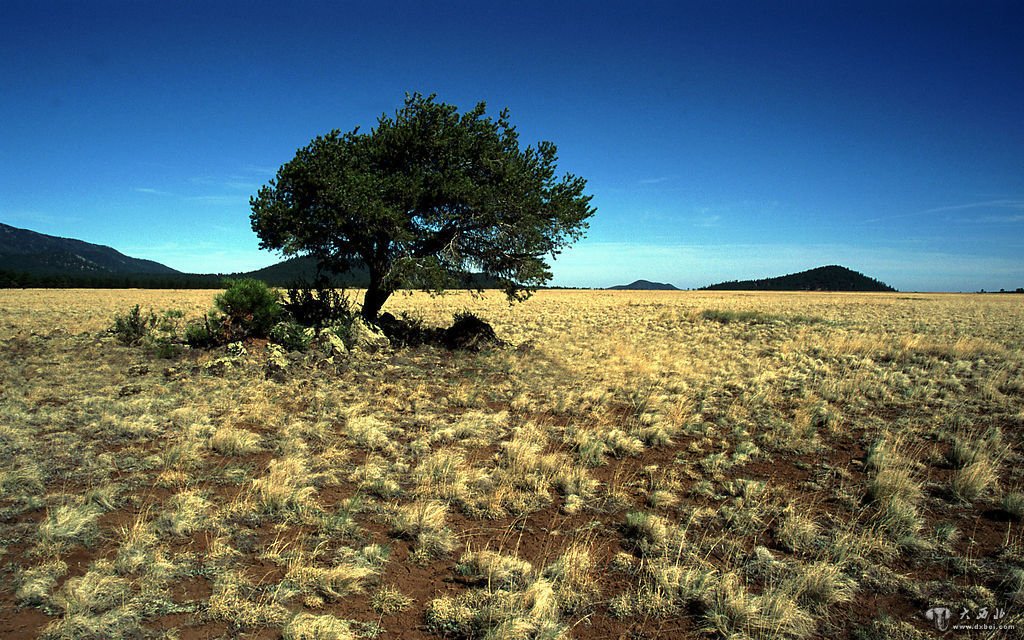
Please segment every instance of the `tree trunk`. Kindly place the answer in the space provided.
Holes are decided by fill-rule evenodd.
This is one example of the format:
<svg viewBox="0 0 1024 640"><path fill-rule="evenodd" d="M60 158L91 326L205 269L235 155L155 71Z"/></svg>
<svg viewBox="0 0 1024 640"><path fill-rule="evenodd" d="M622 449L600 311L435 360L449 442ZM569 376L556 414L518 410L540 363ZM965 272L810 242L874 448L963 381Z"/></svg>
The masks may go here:
<svg viewBox="0 0 1024 640"><path fill-rule="evenodd" d="M372 323L376 323L380 309L393 292L384 287L382 276L371 269L370 274L370 282L364 298L361 313L362 317L367 321Z"/></svg>

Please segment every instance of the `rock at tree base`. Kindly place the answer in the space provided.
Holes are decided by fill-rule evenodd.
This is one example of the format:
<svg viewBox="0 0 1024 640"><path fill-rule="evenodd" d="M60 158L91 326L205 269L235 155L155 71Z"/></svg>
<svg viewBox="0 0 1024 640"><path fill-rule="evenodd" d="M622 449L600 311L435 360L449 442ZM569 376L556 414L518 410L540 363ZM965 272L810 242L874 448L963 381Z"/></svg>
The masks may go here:
<svg viewBox="0 0 1024 640"><path fill-rule="evenodd" d="M362 317L355 317L351 323L351 349L373 352L386 348L390 346L390 341L380 328L368 324Z"/></svg>
<svg viewBox="0 0 1024 640"><path fill-rule="evenodd" d="M320 329L316 336L315 341L321 350L329 357L344 355L348 350L343 340L334 332L328 329Z"/></svg>

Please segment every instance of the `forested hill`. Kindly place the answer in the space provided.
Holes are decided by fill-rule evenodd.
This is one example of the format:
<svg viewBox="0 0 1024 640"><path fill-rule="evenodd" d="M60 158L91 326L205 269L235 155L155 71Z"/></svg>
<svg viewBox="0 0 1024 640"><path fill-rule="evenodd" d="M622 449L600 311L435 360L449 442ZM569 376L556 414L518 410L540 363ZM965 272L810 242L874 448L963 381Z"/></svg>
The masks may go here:
<svg viewBox="0 0 1024 640"><path fill-rule="evenodd" d="M110 247L68 238L53 236L15 227L0 223L0 270L43 276L62 275L86 277L105 276L120 276L129 274L166 275L180 274L174 269L153 261L129 257Z"/></svg>
<svg viewBox="0 0 1024 640"><path fill-rule="evenodd" d="M884 283L843 266L829 265L797 273L766 279L724 282L703 287L702 290L749 290L772 291L807 291L892 292L897 290Z"/></svg>

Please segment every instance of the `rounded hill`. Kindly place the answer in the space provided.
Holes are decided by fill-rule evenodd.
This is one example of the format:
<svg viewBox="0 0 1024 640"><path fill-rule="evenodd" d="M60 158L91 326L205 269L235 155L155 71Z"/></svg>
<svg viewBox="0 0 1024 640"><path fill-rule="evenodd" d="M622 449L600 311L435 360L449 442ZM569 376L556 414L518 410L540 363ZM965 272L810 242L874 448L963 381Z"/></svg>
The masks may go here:
<svg viewBox="0 0 1024 640"><path fill-rule="evenodd" d="M896 289L876 279L871 278L861 273L839 265L828 265L797 273L766 279L723 282L703 287L702 290L752 290L775 291L824 291L847 292L894 292Z"/></svg>

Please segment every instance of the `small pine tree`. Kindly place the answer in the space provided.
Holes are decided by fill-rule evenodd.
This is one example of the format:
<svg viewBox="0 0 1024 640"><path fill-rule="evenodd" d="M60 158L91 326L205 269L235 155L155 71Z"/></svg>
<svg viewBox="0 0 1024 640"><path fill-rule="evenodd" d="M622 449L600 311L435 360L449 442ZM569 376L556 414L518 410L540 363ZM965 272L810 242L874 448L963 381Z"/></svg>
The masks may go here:
<svg viewBox="0 0 1024 640"><path fill-rule="evenodd" d="M236 340L249 337L266 338L271 329L282 317L284 310L280 303L280 294L261 281L253 279L243 279L229 282L226 290L215 298L215 307L226 316L224 324L228 340Z"/></svg>

